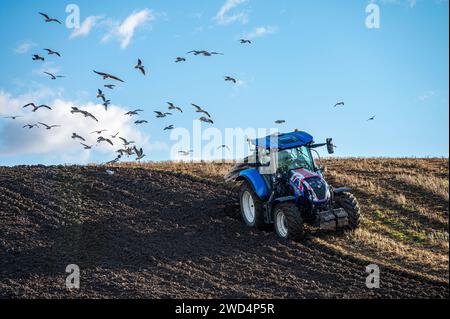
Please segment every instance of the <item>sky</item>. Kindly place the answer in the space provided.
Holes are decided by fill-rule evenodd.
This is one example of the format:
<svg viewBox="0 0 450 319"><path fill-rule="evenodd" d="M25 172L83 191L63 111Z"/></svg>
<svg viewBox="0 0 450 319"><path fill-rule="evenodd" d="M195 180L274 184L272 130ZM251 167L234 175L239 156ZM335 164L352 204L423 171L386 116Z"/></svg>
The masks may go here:
<svg viewBox="0 0 450 319"><path fill-rule="evenodd" d="M95 130L108 129L103 135L107 138L116 133L144 149L147 161L179 160L178 150L195 150L187 159L239 158L246 142L226 132L242 128L250 138L275 128L284 133L298 128L311 134L318 143L331 136L337 146L335 155L345 157L448 157L449 149L449 33L448 1L440 0L317 1L279 0L141 0L97 2L89 1L19 1L0 2L0 165L102 163L116 158L116 149L123 148L118 139L113 139L114 147L104 143L97 144ZM166 118L156 120L153 111L166 111L169 100L184 110ZM202 106L211 114L214 124L200 123L191 102ZM373 11L365 12L369 4L375 4L379 10L379 26L370 29L366 22ZM90 112L99 118L99 123L69 111L74 106ZM121 77L126 82L103 81L93 70L105 72ZM100 87L112 104L106 113L95 93ZM38 122L62 126L51 130L21 128ZM186 54L192 50L209 50L225 54L208 57ZM50 105L52 110L41 109L36 112L22 106L31 102ZM73 132L83 136L92 149L85 151L78 141L71 138ZM134 68L138 58L142 59L147 72L145 77ZM63 23L47 23L37 12L45 12ZM123 114L134 109L145 110L139 116L130 117ZM47 55L43 48L50 48L61 53L61 57ZM43 71L66 76L52 81ZM40 54L46 61L32 61L32 54ZM79 28L71 14L79 9ZM238 79L236 84L224 81L224 75ZM111 83L118 85L113 91L102 86ZM177 56L187 58L186 62L174 63ZM240 38L250 39L252 44L240 44ZM135 125L137 119L147 120L149 124ZM5 117L12 115L23 116L14 120ZM286 124L276 125L275 120L285 120ZM162 131L172 124L175 130ZM226 143L231 150L219 148ZM343 100L344 106L333 107Z"/></svg>

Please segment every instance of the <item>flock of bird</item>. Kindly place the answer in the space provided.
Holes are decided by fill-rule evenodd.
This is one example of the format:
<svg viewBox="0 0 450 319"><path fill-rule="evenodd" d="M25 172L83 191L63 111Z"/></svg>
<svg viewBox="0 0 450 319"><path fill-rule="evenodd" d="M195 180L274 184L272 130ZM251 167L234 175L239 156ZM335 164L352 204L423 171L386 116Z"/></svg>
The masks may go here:
<svg viewBox="0 0 450 319"><path fill-rule="evenodd" d="M123 146L116 151L117 157L108 163L116 163L125 155L129 157L135 155L137 162L145 157L143 149L136 146L134 141L129 141L125 138L119 136L119 132L113 135L104 136L107 130L101 129L89 133L98 135L97 140L97 145L104 143L114 147L116 140L120 140L119 144ZM168 111L154 111L155 117L158 119L166 118L173 115L173 112L183 113L183 109L171 102L167 102ZM198 120L204 123L211 124L215 123L209 112L199 105L192 103L193 110L201 116ZM193 50L185 53L189 55L209 57L213 56L224 55L223 53L213 51L201 50ZM61 127L60 125L52 125L41 122L24 125L23 128L29 130L42 127L47 130L50 130ZM74 115L78 114L83 116L86 119L90 119L99 122L98 118L88 111L80 109L76 107L72 107L70 113ZM94 70L93 72L104 80L126 83L120 78L111 74ZM71 139L80 141L80 145L86 150L92 149L95 145L87 145L86 138L76 133L72 133ZM31 107L33 113L43 109L50 111L53 109L49 106L44 104L38 105L32 102L23 106L24 109ZM101 89L97 89L97 98L102 100L105 111L108 111L108 108L111 104L111 100L107 99L106 95ZM140 58L133 68L140 72L143 76L147 75L146 67ZM50 17L48 14L39 12L46 23L52 23L63 24L58 19ZM61 53L52 49L44 48L48 56L53 56L62 57ZM126 112L124 116L138 116L145 110L139 109ZM64 76L47 72L43 72L53 80L66 77ZM32 61L45 61L45 57L38 54L32 54ZM223 77L226 82L238 83L237 79L228 75ZM179 63L188 61L185 57L177 56L174 63ZM136 125L141 125L149 123L144 119L138 119L133 123ZM180 150L179 154L183 156L188 156L193 153L193 150L187 151ZM114 90L117 84L108 83L103 86L110 90ZM244 45L248 44L252 44L251 40L245 39L240 39L239 42ZM175 129L175 125L168 125L162 130L167 131ZM23 116L12 115L3 118L14 120ZM286 120L276 120L275 123L280 125L286 123ZM345 106L345 102L338 102L333 107ZM231 149L226 145L221 145L217 149ZM372 121L376 118L374 116L367 120Z"/></svg>

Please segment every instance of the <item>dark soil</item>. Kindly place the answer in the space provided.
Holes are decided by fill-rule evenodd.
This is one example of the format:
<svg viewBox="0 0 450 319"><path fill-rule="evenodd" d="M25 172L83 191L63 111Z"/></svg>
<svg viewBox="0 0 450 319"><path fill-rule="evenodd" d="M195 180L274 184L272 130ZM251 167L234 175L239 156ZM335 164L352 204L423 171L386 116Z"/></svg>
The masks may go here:
<svg viewBox="0 0 450 319"><path fill-rule="evenodd" d="M344 257L326 247L307 240L301 243L280 241L273 232L265 232L249 229L236 215L236 211L230 206L234 192L222 183L179 174L142 169L115 168L112 176L101 167L28 167L0 168L0 298L449 298L449 285L390 269L381 268L381 289L369 290L365 284L367 263L352 257ZM67 264L77 264L81 270L81 289L73 291L65 289L66 269Z"/></svg>

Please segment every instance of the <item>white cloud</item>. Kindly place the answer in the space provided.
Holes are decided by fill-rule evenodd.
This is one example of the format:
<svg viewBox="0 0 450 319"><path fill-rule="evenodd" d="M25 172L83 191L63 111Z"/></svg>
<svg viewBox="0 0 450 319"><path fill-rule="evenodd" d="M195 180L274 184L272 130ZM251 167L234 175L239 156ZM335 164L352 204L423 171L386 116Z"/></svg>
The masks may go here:
<svg viewBox="0 0 450 319"><path fill-rule="evenodd" d="M87 163L94 154L106 159L112 159L117 155L115 151L123 146L115 139L115 145L104 144L96 145L96 134L90 134L93 130L105 129L109 131L103 134L107 137L120 132L119 136L136 142L139 147L143 147L145 152L150 156L150 150L166 150L170 148L164 143L150 141L150 136L143 133L134 123L135 119L125 116L126 109L117 105L111 105L106 113L102 105L93 102L77 103L63 99L60 93L45 89L24 95L15 96L0 90L0 117L14 115L24 116L13 120L0 118L0 156L14 156L18 155L25 156L39 155L57 162ZM22 106L33 101L40 103L48 103L54 110L40 110L34 113L29 109L23 109ZM79 114L70 114L72 105L94 114L99 119L98 123ZM30 130L22 127L27 124L31 124L41 122L51 125L62 125L49 131L42 128ZM79 141L74 141L71 137L74 132L86 138L86 144L95 145L92 151L84 150ZM135 160L131 156L129 160Z"/></svg>
<svg viewBox="0 0 450 319"><path fill-rule="evenodd" d="M249 39L253 39L263 37L269 35L275 34L278 30L278 27L270 26L260 26L262 27L257 27L252 31L246 34L245 37L245 38Z"/></svg>
<svg viewBox="0 0 450 319"><path fill-rule="evenodd" d="M37 46L37 44L29 40L27 40L19 43L14 50L15 53L20 54L24 54L28 52L33 48Z"/></svg>
<svg viewBox="0 0 450 319"><path fill-rule="evenodd" d="M246 3L249 0L227 0L220 9L216 15L213 20L220 25L224 25L229 24L235 22L240 22L244 24L248 22L248 15L246 11L241 11L230 13L232 11L237 7L242 4Z"/></svg>
<svg viewBox="0 0 450 319"><path fill-rule="evenodd" d="M88 36L90 33L92 29L102 18L101 16L89 16L84 20L79 28L73 29L75 30L71 33L70 38L83 37Z"/></svg>
<svg viewBox="0 0 450 319"><path fill-rule="evenodd" d="M137 29L142 26L149 22L154 21L156 17L152 11L148 9L146 9L133 13L127 17L124 21L120 23L114 22L110 22L111 26L111 31L102 38L102 42L108 42L112 38L117 38L120 42L121 48L123 49L127 48L131 41Z"/></svg>

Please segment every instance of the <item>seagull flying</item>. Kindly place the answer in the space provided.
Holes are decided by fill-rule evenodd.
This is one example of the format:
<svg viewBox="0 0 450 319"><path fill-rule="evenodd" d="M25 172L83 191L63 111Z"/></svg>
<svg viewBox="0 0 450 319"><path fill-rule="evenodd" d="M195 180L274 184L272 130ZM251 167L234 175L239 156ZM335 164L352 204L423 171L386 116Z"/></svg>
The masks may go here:
<svg viewBox="0 0 450 319"><path fill-rule="evenodd" d="M50 22L58 22L56 23L62 24L59 20L54 18L50 18L47 14L39 12L39 14L45 18L45 22L49 23Z"/></svg>
<svg viewBox="0 0 450 319"><path fill-rule="evenodd" d="M205 117L201 117L199 120L199 121L210 124L214 124L213 120L209 118Z"/></svg>
<svg viewBox="0 0 450 319"><path fill-rule="evenodd" d="M133 141L128 141L124 138L120 137L118 138L121 139L123 141L123 145L126 146L136 143Z"/></svg>
<svg viewBox="0 0 450 319"><path fill-rule="evenodd" d="M127 113L124 114L127 115L132 116L135 115L139 115L139 112L143 112L143 110L139 109L136 110L127 112Z"/></svg>
<svg viewBox="0 0 450 319"><path fill-rule="evenodd" d="M23 108L28 108L26 107L31 106L33 107L33 111L31 112L35 112L39 109L42 108L46 108L50 110L52 110L52 108L46 105L41 105L37 106L33 103L29 103L29 104L23 106Z"/></svg>
<svg viewBox="0 0 450 319"><path fill-rule="evenodd" d="M43 72L46 74L50 76L52 80L56 80L58 78L63 78L66 76L56 75L52 75L54 74L47 72Z"/></svg>
<svg viewBox="0 0 450 319"><path fill-rule="evenodd" d="M79 135L75 133L73 133L71 138L74 139L78 139L84 141L86 141L84 138Z"/></svg>
<svg viewBox="0 0 450 319"><path fill-rule="evenodd" d="M174 129L174 125L170 125L166 127L165 126L164 131L169 130L173 130Z"/></svg>
<svg viewBox="0 0 450 319"><path fill-rule="evenodd" d="M5 117L2 117L6 119L10 119L14 120L18 118L21 118L23 116L9 116Z"/></svg>
<svg viewBox="0 0 450 319"><path fill-rule="evenodd" d="M222 149L228 149L226 150L230 151L230 148L226 145L222 145L218 147L217 150Z"/></svg>
<svg viewBox="0 0 450 319"><path fill-rule="evenodd" d="M88 150L92 149L93 146L92 145L90 146L83 143L79 143L84 147L84 149Z"/></svg>
<svg viewBox="0 0 450 319"><path fill-rule="evenodd" d="M104 130L99 130L91 132L90 134L98 134L99 135L103 133L104 132L109 131L106 129L102 129Z"/></svg>
<svg viewBox="0 0 450 319"><path fill-rule="evenodd" d="M208 116L209 117L211 117L210 114L199 106L195 104L190 104L196 108L196 112L198 113L202 113Z"/></svg>
<svg viewBox="0 0 450 319"><path fill-rule="evenodd" d="M178 153L183 156L189 156L192 152L193 154L193 150L189 150L191 151L179 151Z"/></svg>
<svg viewBox="0 0 450 319"><path fill-rule="evenodd" d="M237 82L238 81L234 78L229 76L225 76L225 81L230 81L236 84Z"/></svg>
<svg viewBox="0 0 450 319"><path fill-rule="evenodd" d="M43 49L48 52L48 55L58 55L56 56L61 57L60 53L59 52L46 48L48 49Z"/></svg>
<svg viewBox="0 0 450 319"><path fill-rule="evenodd" d="M28 124L22 127L25 128L31 129L35 127L37 128L40 127L36 124Z"/></svg>
<svg viewBox="0 0 450 319"><path fill-rule="evenodd" d="M109 79L110 79L122 82L124 82L122 83L126 82L117 77L107 73L95 71L95 69L93 72L103 77L104 80Z"/></svg>
<svg viewBox="0 0 450 319"><path fill-rule="evenodd" d="M140 70L144 76L146 74L145 69L145 68L142 63L141 59L138 59L138 64L133 68Z"/></svg>
<svg viewBox="0 0 450 319"><path fill-rule="evenodd" d="M106 112L108 110L108 106L112 103L111 102L110 100L105 100L103 104L102 104L105 108Z"/></svg>
<svg viewBox="0 0 450 319"><path fill-rule="evenodd" d="M111 84L107 84L109 85L104 85L104 87L105 87L112 90L114 89L115 85Z"/></svg>
<svg viewBox="0 0 450 319"><path fill-rule="evenodd" d="M45 58L38 55L39 54L35 54L32 56L32 60L35 61L39 60L44 61L45 61Z"/></svg>
<svg viewBox="0 0 450 319"><path fill-rule="evenodd" d="M167 102L168 106L169 105L168 109L171 110L176 110L180 112L181 113L183 113L183 110L179 107L170 102Z"/></svg>
<svg viewBox="0 0 450 319"><path fill-rule="evenodd" d="M252 43L251 40L245 39L240 39L240 43L243 44L251 44Z"/></svg>
<svg viewBox="0 0 450 319"><path fill-rule="evenodd" d="M376 116L374 116L370 118L366 121L371 121L375 120Z"/></svg>
<svg viewBox="0 0 450 319"><path fill-rule="evenodd" d="M48 125L44 123L40 122L37 123L44 126L45 126L46 130L52 130L50 129L60 127L60 125Z"/></svg>
<svg viewBox="0 0 450 319"><path fill-rule="evenodd" d="M341 106L345 106L345 102L339 102L335 104L334 107Z"/></svg>
<svg viewBox="0 0 450 319"><path fill-rule="evenodd" d="M155 112L157 118L164 118L168 116L168 115L172 115L172 113L165 112L165 113L158 111L154 111L154 114Z"/></svg>
<svg viewBox="0 0 450 319"><path fill-rule="evenodd" d="M103 90L98 89L98 92L96 97L99 98L101 98L105 103L106 99L106 98L103 92L101 91Z"/></svg>
<svg viewBox="0 0 450 319"><path fill-rule="evenodd" d="M274 122L276 123L274 124L283 124L287 122L284 120L278 120Z"/></svg>
<svg viewBox="0 0 450 319"><path fill-rule="evenodd" d="M184 62L186 62L186 58L181 57L177 57L175 61L175 63Z"/></svg>
<svg viewBox="0 0 450 319"><path fill-rule="evenodd" d="M98 137L97 141L98 143L105 142L106 142L113 146L114 145L111 140L105 138L101 136L99 137Z"/></svg>
<svg viewBox="0 0 450 319"><path fill-rule="evenodd" d="M145 157L146 155L144 153L142 148L138 149L135 147L134 146L134 151L137 156L136 161L138 161Z"/></svg>
<svg viewBox="0 0 450 319"><path fill-rule="evenodd" d="M134 124L139 125L148 123L148 121L146 120L138 120L134 122Z"/></svg>

